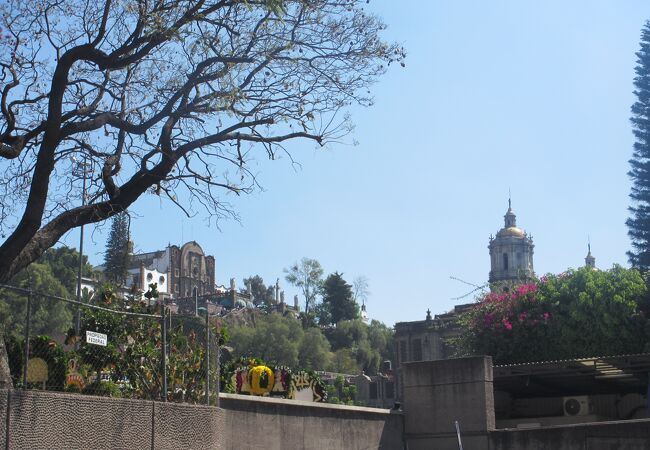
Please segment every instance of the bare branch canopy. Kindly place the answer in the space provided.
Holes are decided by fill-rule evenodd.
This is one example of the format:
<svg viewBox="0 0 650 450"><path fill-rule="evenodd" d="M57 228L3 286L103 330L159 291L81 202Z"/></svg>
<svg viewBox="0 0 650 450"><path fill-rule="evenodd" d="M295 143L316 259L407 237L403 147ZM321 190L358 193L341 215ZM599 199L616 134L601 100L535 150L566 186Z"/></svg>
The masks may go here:
<svg viewBox="0 0 650 450"><path fill-rule="evenodd" d="M143 194L162 195L186 210L201 208L213 219L234 213L221 199L224 192L248 192L257 185L249 163L260 156L274 159L288 140L302 139L320 146L341 139L351 128L344 110L351 104L371 105L368 87L392 64L403 64L404 50L398 45L384 42L379 35L385 27L381 20L365 11L366 1L349 0L83 0L5 0L0 7L0 281L5 283L75 227L104 220L125 210ZM87 178L86 202L81 201L81 178Z"/></svg>

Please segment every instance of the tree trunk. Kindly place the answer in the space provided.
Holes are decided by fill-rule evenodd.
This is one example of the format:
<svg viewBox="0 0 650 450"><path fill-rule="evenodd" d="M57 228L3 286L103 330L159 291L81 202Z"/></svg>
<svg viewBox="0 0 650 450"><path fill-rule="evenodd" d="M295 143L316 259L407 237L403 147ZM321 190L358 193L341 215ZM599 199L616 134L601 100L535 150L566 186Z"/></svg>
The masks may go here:
<svg viewBox="0 0 650 450"><path fill-rule="evenodd" d="M9 389L13 387L8 360L4 336L4 326L0 324L0 389Z"/></svg>

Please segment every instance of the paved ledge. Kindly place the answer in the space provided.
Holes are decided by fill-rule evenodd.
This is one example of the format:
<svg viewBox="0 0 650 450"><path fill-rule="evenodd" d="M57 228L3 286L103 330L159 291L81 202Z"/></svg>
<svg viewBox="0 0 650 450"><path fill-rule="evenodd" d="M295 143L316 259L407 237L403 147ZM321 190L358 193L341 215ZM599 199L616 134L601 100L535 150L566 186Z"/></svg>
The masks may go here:
<svg viewBox="0 0 650 450"><path fill-rule="evenodd" d="M544 430L563 429L567 428L574 429L593 427L613 426L632 426L636 424L646 425L650 432L650 418L643 418L639 419L616 420L606 421L600 421L566 424L549 425L536 427L524 428L499 428L489 431L494 433L505 432L511 433L514 432L520 432Z"/></svg>
<svg viewBox="0 0 650 450"><path fill-rule="evenodd" d="M388 409L375 408L334 404L313 402L267 397L245 395L221 393L219 395L220 399L255 402L268 404L272 404L286 406L305 407L354 412L360 412L371 413L381 415L402 414L402 412Z"/></svg>

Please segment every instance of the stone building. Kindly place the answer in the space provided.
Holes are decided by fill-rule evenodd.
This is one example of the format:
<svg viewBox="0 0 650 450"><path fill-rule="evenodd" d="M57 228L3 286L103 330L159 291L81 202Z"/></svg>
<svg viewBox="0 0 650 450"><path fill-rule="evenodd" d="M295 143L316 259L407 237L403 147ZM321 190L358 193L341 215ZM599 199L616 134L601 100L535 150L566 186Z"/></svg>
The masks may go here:
<svg viewBox="0 0 650 450"><path fill-rule="evenodd" d="M372 376L361 374L352 379L356 388L355 401L366 406L371 407L388 409L393 408L395 400L394 377L392 371L389 370L388 373L382 373Z"/></svg>
<svg viewBox="0 0 650 450"><path fill-rule="evenodd" d="M453 311L432 317L430 310L427 311L426 320L402 322L395 323L394 351L395 359L394 369L396 388L396 400L403 400L403 387L402 382L403 364L408 362L447 359L453 356L454 350L449 341L458 335L459 329L454 322L458 315L472 306L473 304L456 305Z"/></svg>
<svg viewBox="0 0 650 450"><path fill-rule="evenodd" d="M488 248L490 256L491 266L488 280L492 291L507 291L514 285L536 279L533 267L533 254L534 244L531 236L527 235L525 231L516 225L516 217L511 207L511 202L509 198L509 206L504 218L504 227L496 233L496 237L490 236Z"/></svg>
<svg viewBox="0 0 650 450"><path fill-rule="evenodd" d="M457 316L472 307L473 303L461 305L456 305L452 311L432 317L429 310L425 320L396 323L394 344L396 385L397 400L403 400L403 389L402 382L403 364L409 362L448 359L454 355L453 338L458 336L459 330L456 321ZM516 226L516 218L509 199L508 209L504 217L504 227L496 233L496 237L490 236L489 249L491 268L488 279L491 290L501 292L509 290L513 286L536 280L533 265L533 239L522 229ZM589 242L587 254L584 265L597 271Z"/></svg>
<svg viewBox="0 0 650 450"><path fill-rule="evenodd" d="M425 320L396 323L395 328L395 346L394 350L396 357L395 370L398 400L403 399L402 372L402 364L408 362L447 359L454 355L453 338L458 335L459 329L456 323L457 316L471 307L471 304L456 305L452 311L432 317L429 310ZM498 231L495 237L490 236L488 248L491 262L491 268L488 279L491 290L500 292L509 290L513 286L535 279L533 264L533 239L522 229L517 227L516 218L509 198L507 211L504 217L504 227Z"/></svg>
<svg viewBox="0 0 650 450"><path fill-rule="evenodd" d="M172 297L188 297L193 296L195 292L199 295L212 294L215 290L215 257L206 254L197 242L191 241L181 246L171 245L162 250L151 252L134 254L130 255L129 271L129 284L140 290L146 290L149 284L156 282L160 293Z"/></svg>

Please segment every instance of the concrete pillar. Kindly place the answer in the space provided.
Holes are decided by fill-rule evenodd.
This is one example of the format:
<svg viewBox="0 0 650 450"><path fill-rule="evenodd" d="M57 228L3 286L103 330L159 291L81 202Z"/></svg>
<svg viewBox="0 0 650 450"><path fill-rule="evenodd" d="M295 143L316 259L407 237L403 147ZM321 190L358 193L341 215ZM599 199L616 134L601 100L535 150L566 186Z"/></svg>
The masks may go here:
<svg viewBox="0 0 650 450"><path fill-rule="evenodd" d="M431 449L442 450L455 450L459 449L455 426L455 421L459 421L463 449L488 449L488 431L495 429L492 363L491 357L474 357L443 360L402 363L403 381L403 396L405 419L405 431L409 450Z"/></svg>

